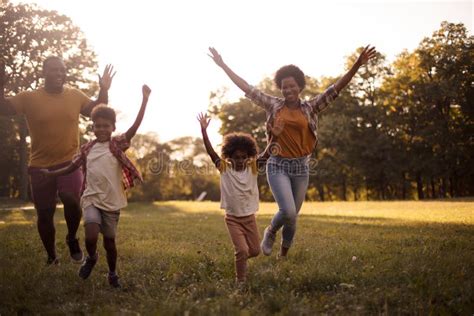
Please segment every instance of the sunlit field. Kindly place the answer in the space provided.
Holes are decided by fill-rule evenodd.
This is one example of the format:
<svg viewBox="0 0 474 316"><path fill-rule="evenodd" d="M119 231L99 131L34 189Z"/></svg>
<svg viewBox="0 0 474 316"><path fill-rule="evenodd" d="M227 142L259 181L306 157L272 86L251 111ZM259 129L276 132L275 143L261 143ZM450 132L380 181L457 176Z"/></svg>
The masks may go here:
<svg viewBox="0 0 474 316"><path fill-rule="evenodd" d="M287 260L278 260L275 253L270 257L261 256L250 260L248 284L241 289L234 284L233 250L218 202L174 202L130 204L123 212L119 223L118 246L118 272L121 277L122 289L110 289L106 279L107 268L104 251L100 248L100 259L90 278L85 281L77 276L78 265L70 261L64 239L67 232L61 208L56 213L57 245L61 265L47 267L45 254L35 227L35 210L0 210L0 314L25 313L101 313L183 315L256 315L277 313L287 315L338 314L454 314L471 315L474 311L474 200L421 202L342 202L306 203L301 211L295 242ZM257 219L261 233L277 207L272 203L262 203ZM83 230L81 226L79 235L83 245Z"/></svg>

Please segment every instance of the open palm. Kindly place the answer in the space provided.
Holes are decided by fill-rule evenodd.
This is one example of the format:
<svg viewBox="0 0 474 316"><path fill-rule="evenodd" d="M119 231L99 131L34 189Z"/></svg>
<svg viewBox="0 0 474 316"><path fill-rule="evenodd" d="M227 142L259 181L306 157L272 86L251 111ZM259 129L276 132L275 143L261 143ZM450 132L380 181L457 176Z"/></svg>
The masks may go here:
<svg viewBox="0 0 474 316"><path fill-rule="evenodd" d="M215 48L211 47L209 47L210 54L207 55L212 58L215 63L219 66L222 67L224 64L223 60L221 56Z"/></svg>
<svg viewBox="0 0 474 316"><path fill-rule="evenodd" d="M113 71L113 66L109 64L105 66L105 68L102 76L99 75L99 85L101 89L109 90L111 86L114 75L115 77L116 72Z"/></svg>
<svg viewBox="0 0 474 316"><path fill-rule="evenodd" d="M208 126L210 122L210 119L208 115L207 114L199 113L197 117L198 120L200 124L202 129L207 129Z"/></svg>
<svg viewBox="0 0 474 316"><path fill-rule="evenodd" d="M375 49L375 47L370 47L370 45L369 45L365 47L359 56L357 60L357 62L359 65L363 65L367 63L368 61L376 56L377 52Z"/></svg>

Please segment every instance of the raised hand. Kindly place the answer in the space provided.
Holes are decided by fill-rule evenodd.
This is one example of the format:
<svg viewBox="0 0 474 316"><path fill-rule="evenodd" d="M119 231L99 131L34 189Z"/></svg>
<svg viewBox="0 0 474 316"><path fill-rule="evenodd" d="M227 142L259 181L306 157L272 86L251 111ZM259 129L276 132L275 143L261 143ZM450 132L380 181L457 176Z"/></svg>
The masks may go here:
<svg viewBox="0 0 474 316"><path fill-rule="evenodd" d="M369 45L365 47L359 56L356 62L356 64L360 65L360 66L365 64L371 59L375 57L377 52L375 49L375 47L371 47L370 49L370 45Z"/></svg>
<svg viewBox="0 0 474 316"><path fill-rule="evenodd" d="M209 47L210 54L207 55L212 58L215 63L220 67L223 67L224 63L224 62L221 56L215 48L211 47Z"/></svg>
<svg viewBox="0 0 474 316"><path fill-rule="evenodd" d="M110 89L112 82L113 77L115 76L116 72L113 71L113 67L111 64L107 64L105 68L102 76L98 75L99 77L99 84L100 88L105 90L107 91Z"/></svg>
<svg viewBox="0 0 474 316"><path fill-rule="evenodd" d="M142 87L142 92L143 98L147 98L148 99L151 93L151 90L145 83Z"/></svg>
<svg viewBox="0 0 474 316"><path fill-rule="evenodd" d="M274 136L279 136L283 130L285 125L284 121L279 117L276 117L274 120L273 124L274 125L270 124L267 125L269 129Z"/></svg>
<svg viewBox="0 0 474 316"><path fill-rule="evenodd" d="M208 115L207 114L199 113L197 117L198 120L201 126L201 129L206 130L210 122L210 119Z"/></svg>

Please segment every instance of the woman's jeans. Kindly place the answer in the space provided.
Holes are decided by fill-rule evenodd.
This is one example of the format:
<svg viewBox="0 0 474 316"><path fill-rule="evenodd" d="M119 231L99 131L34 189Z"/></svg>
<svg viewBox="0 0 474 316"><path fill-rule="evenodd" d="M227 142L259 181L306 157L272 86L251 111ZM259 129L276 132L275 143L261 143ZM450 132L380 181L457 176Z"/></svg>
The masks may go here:
<svg viewBox="0 0 474 316"><path fill-rule="evenodd" d="M280 208L271 221L272 232L276 233L282 226L282 247L290 248L295 234L297 216L304 201L308 185L309 177L309 157L291 158L284 158L275 156L271 156L267 162L267 179L275 200Z"/></svg>

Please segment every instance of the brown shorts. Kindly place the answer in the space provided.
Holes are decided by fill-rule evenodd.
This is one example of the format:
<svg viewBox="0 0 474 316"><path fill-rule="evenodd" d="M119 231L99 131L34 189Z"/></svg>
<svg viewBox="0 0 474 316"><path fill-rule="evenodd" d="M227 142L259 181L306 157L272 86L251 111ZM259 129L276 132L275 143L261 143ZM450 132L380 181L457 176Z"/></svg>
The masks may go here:
<svg viewBox="0 0 474 316"><path fill-rule="evenodd" d="M58 193L68 193L77 199L78 203L79 202L83 179L81 167L68 174L56 177L47 177L40 173L39 169L55 170L66 166L70 164L70 162L66 162L61 164L45 168L29 167L28 172L30 177L31 193L36 210L41 210L55 208L57 200Z"/></svg>

